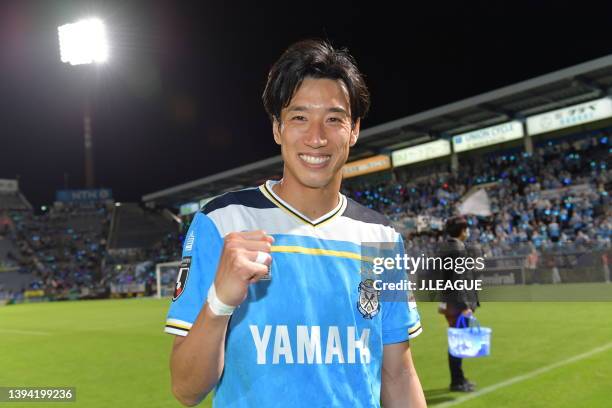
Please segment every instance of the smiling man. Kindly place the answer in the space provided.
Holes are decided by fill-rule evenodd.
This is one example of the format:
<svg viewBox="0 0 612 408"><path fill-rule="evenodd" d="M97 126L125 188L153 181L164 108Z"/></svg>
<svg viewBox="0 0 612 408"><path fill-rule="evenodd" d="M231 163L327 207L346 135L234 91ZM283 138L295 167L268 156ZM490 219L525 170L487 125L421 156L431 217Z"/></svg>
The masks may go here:
<svg viewBox="0 0 612 408"><path fill-rule="evenodd" d="M361 277L362 242L386 242L403 248L400 235L391 228L383 216L352 201L340 193L342 168L359 136L360 122L369 108L369 94L362 77L349 54L320 41L302 41L291 46L272 67L262 99L271 119L274 139L281 148L284 165L283 178L258 187L224 194L209 202L194 218L183 251L183 259L165 331L176 335L171 358L172 391L184 405L195 405L215 388L214 407L378 407L425 407L423 392L413 364L408 340L422 331L414 302L385 300L371 287L371 280Z"/></svg>

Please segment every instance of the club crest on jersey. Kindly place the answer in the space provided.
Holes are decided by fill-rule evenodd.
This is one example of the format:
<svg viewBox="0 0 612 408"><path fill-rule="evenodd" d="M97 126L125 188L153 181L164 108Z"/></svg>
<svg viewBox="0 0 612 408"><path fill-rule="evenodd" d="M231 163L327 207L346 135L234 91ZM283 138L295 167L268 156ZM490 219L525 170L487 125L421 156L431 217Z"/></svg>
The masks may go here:
<svg viewBox="0 0 612 408"><path fill-rule="evenodd" d="M377 291L374 287L374 281L371 279L367 279L360 282L359 287L359 297L357 303L357 307L362 316L367 319L371 319L379 313L380 309L380 304L379 299L380 291Z"/></svg>
<svg viewBox="0 0 612 408"><path fill-rule="evenodd" d="M180 265L173 295L173 301L176 301L181 295L184 292L191 264L191 257L186 257L182 259L182 260Z"/></svg>

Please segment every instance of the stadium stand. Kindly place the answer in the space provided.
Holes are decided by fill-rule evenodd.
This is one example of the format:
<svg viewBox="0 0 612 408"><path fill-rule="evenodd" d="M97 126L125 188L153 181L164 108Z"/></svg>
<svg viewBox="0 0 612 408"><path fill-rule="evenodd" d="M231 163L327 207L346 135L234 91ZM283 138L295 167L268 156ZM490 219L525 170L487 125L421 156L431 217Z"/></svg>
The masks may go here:
<svg viewBox="0 0 612 408"><path fill-rule="evenodd" d="M434 254L438 245L444 238L442 229L446 218L459 213L458 205L468 192L483 186L490 201L491 216L467 215L471 233L469 241L473 248L488 257L487 267L492 270L499 270L505 277L491 283L528 283L580 282L609 280L608 261L612 245L612 211L610 207L610 186L612 181L610 135L612 131L608 130L581 133L537 143L533 154L527 154L522 149L498 150L486 155L462 160L456 173L451 172L450 166L437 163L419 168L415 173L409 168L398 172L396 181L371 183L363 180L348 184L345 193L362 204L386 214L406 238L407 252L414 256Z"/></svg>
<svg viewBox="0 0 612 408"><path fill-rule="evenodd" d="M109 237L109 249L118 249L149 248L153 246L161 240L168 234L174 232L177 228L176 224L173 220L159 212L146 211L135 203L124 203L114 208Z"/></svg>
<svg viewBox="0 0 612 408"><path fill-rule="evenodd" d="M32 210L32 206L23 195L21 192L0 192L0 211L5 210L12 210L21 211Z"/></svg>
<svg viewBox="0 0 612 408"><path fill-rule="evenodd" d="M124 204L117 207L111 201L103 203L88 202L74 203L57 202L48 212L36 214L29 210L13 210L0 213L0 260L7 271L0 276L0 299L12 298L12 301L50 299L56 300L107 297L116 293L153 293L152 284L155 280L155 263L175 260L179 255L180 247L177 223L164 211L145 211L136 204ZM113 239L113 248L107 246L107 239Z"/></svg>
<svg viewBox="0 0 612 408"><path fill-rule="evenodd" d="M15 245L13 241L6 237L0 236L0 270L17 269L19 257L18 255L20 251L18 249Z"/></svg>
<svg viewBox="0 0 612 408"><path fill-rule="evenodd" d="M4 191L0 192L0 300L20 295L23 289L27 287L35 278L32 272L35 269L32 257L33 252L27 243L19 238L17 229L13 218L19 219L22 215L31 212L32 208L31 204L26 199L21 192L17 191ZM15 188L17 184L15 181Z"/></svg>
<svg viewBox="0 0 612 408"><path fill-rule="evenodd" d="M612 180L612 170L608 168L610 146L608 132L596 132L596 134L548 141L537 148L533 155L515 150L495 153L479 160L465 160L460 165L460 171L454 174L449 169L439 172L440 168L422 169L429 175L413 178L411 172L398 173L398 182L383 182L373 185L366 182L349 185L344 192L358 202L388 215L405 234L440 229L444 219L457 214L457 204L469 189L486 184L494 216L484 221L475 216L470 217L473 239L483 243L492 242L496 244L532 241L536 247L547 246L560 242L596 242L606 246L610 245L610 224L612 215L608 209L610 200L606 187ZM417 229L417 217L428 217L429 224Z"/></svg>
<svg viewBox="0 0 612 408"><path fill-rule="evenodd" d="M111 296L138 295L149 295L154 292L155 274L155 263L174 261L180 256L180 241L176 217L167 210L160 211L141 208L137 203L122 203L114 208L108 240L109 244L103 268L103 284L110 286Z"/></svg>
<svg viewBox="0 0 612 408"><path fill-rule="evenodd" d="M106 203L82 203L76 204L56 203L48 212L38 215L26 213L14 218L18 233L18 238L22 240L24 246L31 248L33 262L37 267L35 272L36 280L30 285L30 289L42 290L45 296L60 299L94 296L91 292L101 293L105 290L96 283L100 280L100 264L105 252L106 243L105 239L108 229L109 212Z"/></svg>

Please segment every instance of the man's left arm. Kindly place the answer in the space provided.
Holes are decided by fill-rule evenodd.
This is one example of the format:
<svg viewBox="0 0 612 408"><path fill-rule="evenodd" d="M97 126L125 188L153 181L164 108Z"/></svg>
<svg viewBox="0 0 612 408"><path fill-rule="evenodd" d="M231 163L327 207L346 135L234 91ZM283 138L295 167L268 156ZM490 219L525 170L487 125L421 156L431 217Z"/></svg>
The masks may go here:
<svg viewBox="0 0 612 408"><path fill-rule="evenodd" d="M426 407L426 402L419 378L413 363L410 347L408 341L397 343L384 345L383 354L381 396L382 404L384 408L417 408Z"/></svg>

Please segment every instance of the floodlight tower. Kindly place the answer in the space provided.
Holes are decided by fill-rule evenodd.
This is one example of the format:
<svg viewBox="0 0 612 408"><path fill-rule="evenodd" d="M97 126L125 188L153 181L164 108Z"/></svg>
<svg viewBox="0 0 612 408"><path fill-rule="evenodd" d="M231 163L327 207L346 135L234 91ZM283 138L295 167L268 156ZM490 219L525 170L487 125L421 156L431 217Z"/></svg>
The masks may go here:
<svg viewBox="0 0 612 408"><path fill-rule="evenodd" d="M91 18L68 24L63 25L58 28L60 55L61 61L69 64L73 66L87 64L87 65L103 63L108 59L108 45L105 26L103 22L96 18ZM90 189L95 187L94 174L91 122L91 113L89 97L86 94L83 118L84 130L85 162L85 173L86 187Z"/></svg>

